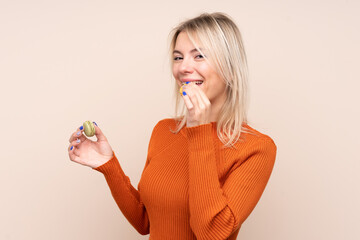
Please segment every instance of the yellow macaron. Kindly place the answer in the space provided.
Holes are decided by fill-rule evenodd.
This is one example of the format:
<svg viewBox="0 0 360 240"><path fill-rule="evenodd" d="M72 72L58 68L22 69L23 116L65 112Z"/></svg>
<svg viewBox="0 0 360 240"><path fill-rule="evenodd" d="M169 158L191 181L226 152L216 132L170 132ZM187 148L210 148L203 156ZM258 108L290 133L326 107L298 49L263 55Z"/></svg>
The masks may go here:
<svg viewBox="0 0 360 240"><path fill-rule="evenodd" d="M90 121L86 121L83 123L84 131L86 136L91 137L95 135L95 129L94 124Z"/></svg>
<svg viewBox="0 0 360 240"><path fill-rule="evenodd" d="M181 96L182 95L183 97L183 91L184 93L183 88L184 86L188 84L189 83L185 83L180 87L179 91Z"/></svg>

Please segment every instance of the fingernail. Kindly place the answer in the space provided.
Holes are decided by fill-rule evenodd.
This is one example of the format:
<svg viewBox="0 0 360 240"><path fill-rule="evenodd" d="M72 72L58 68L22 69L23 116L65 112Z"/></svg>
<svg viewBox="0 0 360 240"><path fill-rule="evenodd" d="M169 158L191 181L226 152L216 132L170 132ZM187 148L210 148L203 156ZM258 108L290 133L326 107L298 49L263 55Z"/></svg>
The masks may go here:
<svg viewBox="0 0 360 240"><path fill-rule="evenodd" d="M79 130L77 133L78 137L81 133Z"/></svg>
<svg viewBox="0 0 360 240"><path fill-rule="evenodd" d="M83 130L83 126L80 126L80 130Z"/></svg>
<svg viewBox="0 0 360 240"><path fill-rule="evenodd" d="M184 96L187 95L185 91L183 93Z"/></svg>
<svg viewBox="0 0 360 240"><path fill-rule="evenodd" d="M97 122L92 122L97 126L99 126L95 123Z"/></svg>
<svg viewBox="0 0 360 240"><path fill-rule="evenodd" d="M80 139L77 139L76 142L79 143L80 143Z"/></svg>
<svg viewBox="0 0 360 240"><path fill-rule="evenodd" d="M71 146L70 150L74 149L73 148L73 146Z"/></svg>

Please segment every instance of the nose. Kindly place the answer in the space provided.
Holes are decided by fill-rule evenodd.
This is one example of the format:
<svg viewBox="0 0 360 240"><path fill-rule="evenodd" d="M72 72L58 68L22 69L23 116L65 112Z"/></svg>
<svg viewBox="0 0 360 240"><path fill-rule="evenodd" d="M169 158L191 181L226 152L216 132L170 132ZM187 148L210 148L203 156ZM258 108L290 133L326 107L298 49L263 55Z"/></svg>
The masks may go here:
<svg viewBox="0 0 360 240"><path fill-rule="evenodd" d="M183 73L192 73L194 71L193 64L191 60L192 59L186 58L185 57L181 63L180 68L180 72Z"/></svg>

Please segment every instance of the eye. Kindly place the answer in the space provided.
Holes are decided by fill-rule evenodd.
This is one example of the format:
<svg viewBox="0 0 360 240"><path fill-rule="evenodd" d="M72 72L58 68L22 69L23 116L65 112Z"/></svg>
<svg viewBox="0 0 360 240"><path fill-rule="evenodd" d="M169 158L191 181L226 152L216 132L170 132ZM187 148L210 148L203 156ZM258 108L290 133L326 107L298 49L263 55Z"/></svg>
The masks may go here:
<svg viewBox="0 0 360 240"><path fill-rule="evenodd" d="M203 58L206 57L200 54L195 57L197 58Z"/></svg>
<svg viewBox="0 0 360 240"><path fill-rule="evenodd" d="M181 59L183 58L176 56L178 57L174 57L173 60L176 61Z"/></svg>

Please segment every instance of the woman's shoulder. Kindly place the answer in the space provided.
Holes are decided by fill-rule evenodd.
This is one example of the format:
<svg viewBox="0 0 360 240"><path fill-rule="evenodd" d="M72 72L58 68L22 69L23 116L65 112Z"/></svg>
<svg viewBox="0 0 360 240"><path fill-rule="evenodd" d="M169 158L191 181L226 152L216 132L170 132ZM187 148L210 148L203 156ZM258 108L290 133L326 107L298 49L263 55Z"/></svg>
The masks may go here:
<svg viewBox="0 0 360 240"><path fill-rule="evenodd" d="M243 124L243 126L240 138L238 140L234 145L235 149L238 150L244 151L246 149L252 149L256 151L267 148L276 150L277 147L273 138L269 136L267 132L258 129L248 124Z"/></svg>
<svg viewBox="0 0 360 240"><path fill-rule="evenodd" d="M269 136L267 132L260 130L256 129L248 124L243 124L244 133L243 131L244 136L250 140L255 141L269 141L274 143L274 142L273 138Z"/></svg>
<svg viewBox="0 0 360 240"><path fill-rule="evenodd" d="M265 130L259 130L258 128L254 127L248 123L244 123L243 126L241 135L239 140L237 143L241 144L244 148L244 144L247 146L255 144L267 143L271 145L275 145L276 149L276 145L274 139L271 137L269 135ZM152 131L157 132L157 137L161 136L161 138L171 138L175 137L173 133L172 135L170 130L175 130L179 121L173 118L164 118L160 120L159 120Z"/></svg>
<svg viewBox="0 0 360 240"><path fill-rule="evenodd" d="M169 141L174 138L176 138L176 134L173 134L172 131L175 131L177 125L175 120L171 118L165 118L158 121L153 128L152 134L152 138L161 139L161 140L165 140L165 139Z"/></svg>
<svg viewBox="0 0 360 240"><path fill-rule="evenodd" d="M247 123L244 123L243 126L241 136L248 139L249 140L254 141L263 140L267 141L274 142L273 138L269 136L267 132L258 129ZM173 118L166 118L159 120L155 126L154 129L159 130L169 130L169 128L174 129L175 129L177 125L180 121Z"/></svg>
<svg viewBox="0 0 360 240"><path fill-rule="evenodd" d="M167 118L161 120L156 123L152 131L152 132L149 145L149 154L153 156L160 152L166 148L178 139L179 135L178 134L174 134L170 131L175 129L176 127L176 123L174 119Z"/></svg>
<svg viewBox="0 0 360 240"><path fill-rule="evenodd" d="M162 130L176 127L176 120L172 118L166 118L159 120L154 127L154 131L155 129L158 130Z"/></svg>
<svg viewBox="0 0 360 240"><path fill-rule="evenodd" d="M264 156L271 157L273 162L277 151L277 146L274 141L273 138L268 135L265 131L259 130L248 124L243 124L243 130L246 132L242 132L240 138L234 145L234 147L222 149L226 152L226 156L232 156L233 159L241 164L244 161L248 159L252 156Z"/></svg>

